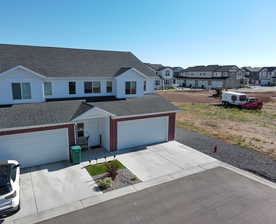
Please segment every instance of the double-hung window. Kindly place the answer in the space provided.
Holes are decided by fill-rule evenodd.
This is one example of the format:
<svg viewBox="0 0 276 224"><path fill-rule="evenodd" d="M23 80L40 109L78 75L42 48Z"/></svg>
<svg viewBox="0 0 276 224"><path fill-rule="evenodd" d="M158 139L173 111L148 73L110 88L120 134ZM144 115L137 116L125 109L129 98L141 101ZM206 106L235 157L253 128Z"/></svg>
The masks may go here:
<svg viewBox="0 0 276 224"><path fill-rule="evenodd" d="M12 92L13 98L14 100L31 99L31 84L26 82L22 82L24 83L12 83Z"/></svg>
<svg viewBox="0 0 276 224"><path fill-rule="evenodd" d="M101 85L100 81L93 81L92 84L92 92L95 93L100 93L101 91L101 87L100 83Z"/></svg>
<svg viewBox="0 0 276 224"><path fill-rule="evenodd" d="M76 94L76 82L72 81L71 80L68 84L68 88L70 96L71 95Z"/></svg>
<svg viewBox="0 0 276 224"><path fill-rule="evenodd" d="M92 82L90 81L86 81L88 82L84 82L84 93L87 94L92 93Z"/></svg>
<svg viewBox="0 0 276 224"><path fill-rule="evenodd" d="M84 93L87 94L96 93L100 93L101 91L100 81L88 81L84 82Z"/></svg>
<svg viewBox="0 0 276 224"><path fill-rule="evenodd" d="M107 81L106 84L106 92L108 93L112 93L113 89L112 91L112 81Z"/></svg>
<svg viewBox="0 0 276 224"><path fill-rule="evenodd" d="M130 94L136 94L136 81L127 81L125 84L125 94L129 95Z"/></svg>
<svg viewBox="0 0 276 224"><path fill-rule="evenodd" d="M50 82L44 82L44 95L47 96L51 96L52 94L52 83Z"/></svg>
<svg viewBox="0 0 276 224"><path fill-rule="evenodd" d="M144 81L144 91L147 91L147 81Z"/></svg>

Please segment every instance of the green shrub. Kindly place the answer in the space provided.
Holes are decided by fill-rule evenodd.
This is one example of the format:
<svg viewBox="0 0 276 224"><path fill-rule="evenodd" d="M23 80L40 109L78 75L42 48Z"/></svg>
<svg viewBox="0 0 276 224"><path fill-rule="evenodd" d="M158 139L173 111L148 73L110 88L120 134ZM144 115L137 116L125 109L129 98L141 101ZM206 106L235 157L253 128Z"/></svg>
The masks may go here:
<svg viewBox="0 0 276 224"><path fill-rule="evenodd" d="M112 185L112 179L110 177L106 177L108 178L105 178L98 183L100 184L98 184L100 188L104 190L105 189L110 188Z"/></svg>

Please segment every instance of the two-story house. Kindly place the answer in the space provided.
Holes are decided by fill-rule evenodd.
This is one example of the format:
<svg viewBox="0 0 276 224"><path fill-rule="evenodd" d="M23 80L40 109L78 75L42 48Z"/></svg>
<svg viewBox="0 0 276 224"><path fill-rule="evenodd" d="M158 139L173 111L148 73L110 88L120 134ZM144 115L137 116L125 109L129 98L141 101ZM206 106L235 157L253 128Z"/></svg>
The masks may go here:
<svg viewBox="0 0 276 224"><path fill-rule="evenodd" d="M0 159L16 159L25 167L43 164L63 160L70 159L69 146L77 144L85 144L88 148L99 147L104 150L114 152L128 148L160 142L174 140L175 114L178 109L158 94L153 93L156 75L154 71L147 66L130 52L90 50L48 47L43 47L0 44Z"/></svg>
<svg viewBox="0 0 276 224"><path fill-rule="evenodd" d="M249 79L248 80L249 84L256 85L258 85L260 81L259 78L259 76L260 70L263 68L259 67L245 67L241 68L245 71L245 77Z"/></svg>
<svg viewBox="0 0 276 224"><path fill-rule="evenodd" d="M173 88L177 86L177 79L176 79L174 74L175 74L174 68L168 66L164 66L161 64L157 64L145 63L148 67L154 71L156 75L155 88L156 89L164 89Z"/></svg>
<svg viewBox="0 0 276 224"><path fill-rule="evenodd" d="M276 85L276 67L264 67L260 70L259 74L260 84L264 86L267 86Z"/></svg>
<svg viewBox="0 0 276 224"><path fill-rule="evenodd" d="M210 65L206 66L199 66L189 67L181 71L179 77L178 76L180 86L184 87L195 88L211 89L228 88L237 88L242 86L242 81L244 73L237 66L233 65L222 65L224 66L216 65Z"/></svg>

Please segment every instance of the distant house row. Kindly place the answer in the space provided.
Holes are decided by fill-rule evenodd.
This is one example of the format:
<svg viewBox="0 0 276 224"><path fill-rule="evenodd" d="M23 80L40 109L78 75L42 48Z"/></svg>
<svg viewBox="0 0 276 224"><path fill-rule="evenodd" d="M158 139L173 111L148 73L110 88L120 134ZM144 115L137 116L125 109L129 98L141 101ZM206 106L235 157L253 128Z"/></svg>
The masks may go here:
<svg viewBox="0 0 276 224"><path fill-rule="evenodd" d="M177 87L201 88L208 89L231 88L239 88L249 84L254 85L263 85L265 86L276 85L276 67L268 67L258 68L246 67L240 68L235 65L217 65L197 66L189 67L185 69L181 67L177 67L163 66L162 64L158 64L144 63L149 67L156 73L155 89L165 89Z"/></svg>

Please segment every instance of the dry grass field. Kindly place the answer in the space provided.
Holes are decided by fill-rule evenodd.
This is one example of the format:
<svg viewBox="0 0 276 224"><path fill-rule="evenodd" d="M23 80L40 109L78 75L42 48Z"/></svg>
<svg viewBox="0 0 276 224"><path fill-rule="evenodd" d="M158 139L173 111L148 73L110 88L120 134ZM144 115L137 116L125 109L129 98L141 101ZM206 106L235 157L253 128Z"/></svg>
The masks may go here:
<svg viewBox="0 0 276 224"><path fill-rule="evenodd" d="M264 108L260 111L255 111L243 110L236 108L225 108L218 105L220 100L209 96L213 93L206 91L164 91L159 93L176 105L182 111L177 114L177 126L221 139L229 143L256 150L270 155L276 158L276 101L275 103L276 92L250 93L250 95L260 98L264 101Z"/></svg>

